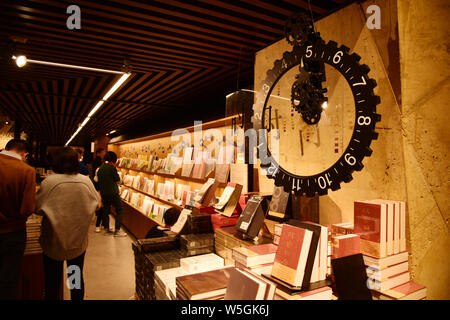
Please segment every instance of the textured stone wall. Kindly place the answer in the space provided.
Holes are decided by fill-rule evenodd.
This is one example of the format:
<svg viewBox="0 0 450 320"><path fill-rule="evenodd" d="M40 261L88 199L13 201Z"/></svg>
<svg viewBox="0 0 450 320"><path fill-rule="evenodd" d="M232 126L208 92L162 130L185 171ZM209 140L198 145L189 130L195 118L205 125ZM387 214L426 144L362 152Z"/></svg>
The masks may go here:
<svg viewBox="0 0 450 320"><path fill-rule="evenodd" d="M408 203L410 245L411 257L410 261L414 279L428 286L428 298L443 299L450 299L450 243L449 228L450 206L450 172L449 157L450 139L448 101L450 96L450 70L449 37L450 3L444 0L399 0L398 4L401 74L402 108L402 122L406 184Z"/></svg>
<svg viewBox="0 0 450 320"><path fill-rule="evenodd" d="M450 299L450 271L448 218L449 214L449 167L448 162L449 140L449 112L445 110L448 95L448 49L448 6L442 1L377 0L349 6L317 22L315 27L326 41L333 40L348 47L362 57L361 63L367 64L371 68L370 77L376 79L378 85L374 92L383 99L376 111L382 115L382 121L377 124L376 129L380 138L372 143L373 155L363 161L364 169L353 174L353 181L342 185L341 189L320 198L321 223L332 223L353 220L353 204L355 200L380 198L406 201L408 205L407 230L410 255L410 269L413 280L428 286L428 299ZM256 53L255 67L255 90L259 90L259 86L276 59L280 59L283 52L292 50L290 46L284 39ZM365 10L371 3L381 7L381 30L369 30L366 26Z"/></svg>

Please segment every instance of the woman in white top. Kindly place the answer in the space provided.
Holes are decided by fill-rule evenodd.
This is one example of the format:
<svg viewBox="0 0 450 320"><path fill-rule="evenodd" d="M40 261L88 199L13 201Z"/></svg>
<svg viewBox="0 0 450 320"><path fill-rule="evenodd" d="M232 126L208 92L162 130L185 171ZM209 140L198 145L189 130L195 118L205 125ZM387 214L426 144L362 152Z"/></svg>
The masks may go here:
<svg viewBox="0 0 450 320"><path fill-rule="evenodd" d="M72 300L82 300L84 296L83 266L85 253L88 243L88 230L94 213L100 202L100 198L91 181L88 177L80 174L77 153L69 147L63 147L55 154L52 168L55 173L46 178L42 183L36 199L36 212L43 216L40 242L43 250L45 279L45 299L58 299L62 280L63 264L66 259L67 262L68 281Z"/></svg>

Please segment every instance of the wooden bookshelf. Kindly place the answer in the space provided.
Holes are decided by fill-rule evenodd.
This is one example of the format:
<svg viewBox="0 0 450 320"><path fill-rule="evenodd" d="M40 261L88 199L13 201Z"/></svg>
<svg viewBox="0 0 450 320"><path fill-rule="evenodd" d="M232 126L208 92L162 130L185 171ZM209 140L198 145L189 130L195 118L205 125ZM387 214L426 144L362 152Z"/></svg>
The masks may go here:
<svg viewBox="0 0 450 320"><path fill-rule="evenodd" d="M145 192L140 190L133 187L128 186L126 185L122 185L126 188L128 188L136 192L138 192L155 200L161 203L169 206L174 207L180 210L184 209L183 208L183 207L178 205L174 203L160 198L156 196Z"/></svg>
<svg viewBox="0 0 450 320"><path fill-rule="evenodd" d="M133 208L140 213L145 217L151 220L157 224L161 226L166 226L163 223L157 220L150 217L144 213L141 209L134 206L129 202L123 199L122 200L123 202L129 206ZM132 188L129 188L138 192L140 191ZM159 199L158 201L160 201Z"/></svg>
<svg viewBox="0 0 450 320"><path fill-rule="evenodd" d="M211 174L208 174L206 178L202 179L195 178L191 177L186 177L184 176L171 174L158 172L151 172L149 171L136 169L123 167L116 167L121 169L133 171L150 175L156 175L167 178L184 180L185 181L198 183L202 184L206 183L209 177L213 177L214 175L210 173Z"/></svg>

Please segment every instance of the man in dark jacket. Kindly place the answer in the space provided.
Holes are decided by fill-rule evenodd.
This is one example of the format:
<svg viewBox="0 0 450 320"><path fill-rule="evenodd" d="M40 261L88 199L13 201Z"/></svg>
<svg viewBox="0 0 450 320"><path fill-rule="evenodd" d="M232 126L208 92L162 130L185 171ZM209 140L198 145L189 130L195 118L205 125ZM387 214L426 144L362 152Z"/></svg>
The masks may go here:
<svg viewBox="0 0 450 320"><path fill-rule="evenodd" d="M98 181L98 186L103 202L103 221L104 225L109 226L109 215L111 211L111 206L114 206L116 213L114 236L119 237L127 236L127 234L120 230L123 214L123 210L122 199L121 201L118 185L120 178L115 165L117 161L117 156L114 152L110 151L104 156L105 163L101 165L97 173ZM106 229L105 235L112 234L112 230Z"/></svg>
<svg viewBox="0 0 450 320"><path fill-rule="evenodd" d="M80 174L87 176L89 175L89 169L85 164L83 161L83 151L81 149L77 149L74 151L76 151L78 155L78 159L80 168Z"/></svg>
<svg viewBox="0 0 450 320"><path fill-rule="evenodd" d="M24 162L27 154L27 146L26 141L13 139L7 143L6 147L0 154L0 300L8 299L17 299L17 291L21 268L22 260L25 248L26 240L26 224L27 218L35 211L36 177L35 170Z"/></svg>

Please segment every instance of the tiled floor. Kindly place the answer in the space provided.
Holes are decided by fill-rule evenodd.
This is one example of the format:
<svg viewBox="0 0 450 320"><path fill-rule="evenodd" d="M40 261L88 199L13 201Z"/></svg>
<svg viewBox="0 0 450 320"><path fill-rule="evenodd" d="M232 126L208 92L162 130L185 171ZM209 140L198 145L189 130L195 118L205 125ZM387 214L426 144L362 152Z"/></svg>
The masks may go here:
<svg viewBox="0 0 450 320"><path fill-rule="evenodd" d="M85 300L125 300L134 299L135 285L134 256L131 246L132 239L129 236L123 237L103 236L103 231L100 233L95 233L95 222L92 222L89 235L89 244L86 253L84 268L85 290ZM70 299L70 292L66 289L64 295L66 299ZM114 226L114 221L111 217L110 225Z"/></svg>

